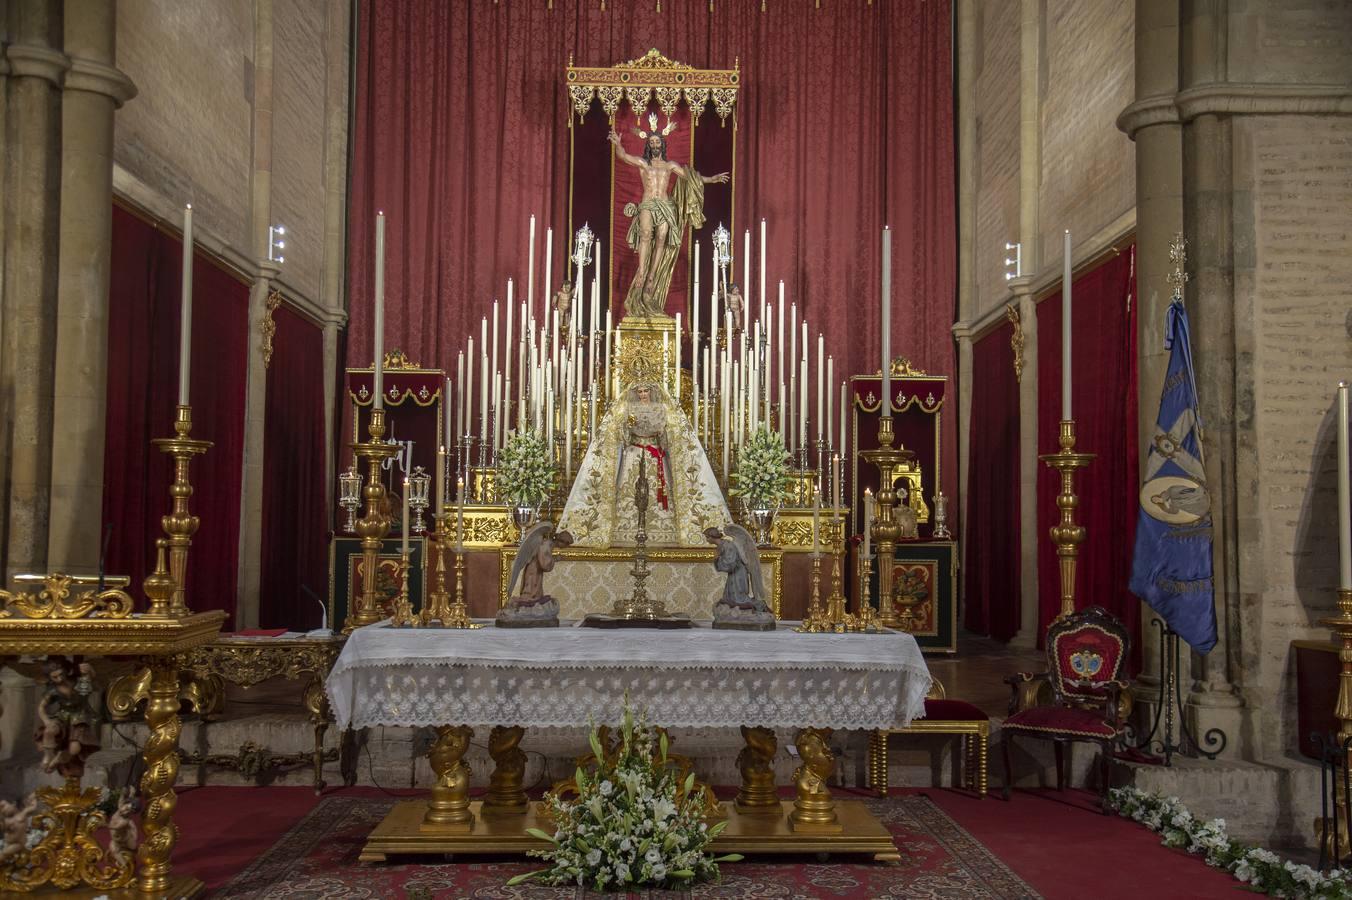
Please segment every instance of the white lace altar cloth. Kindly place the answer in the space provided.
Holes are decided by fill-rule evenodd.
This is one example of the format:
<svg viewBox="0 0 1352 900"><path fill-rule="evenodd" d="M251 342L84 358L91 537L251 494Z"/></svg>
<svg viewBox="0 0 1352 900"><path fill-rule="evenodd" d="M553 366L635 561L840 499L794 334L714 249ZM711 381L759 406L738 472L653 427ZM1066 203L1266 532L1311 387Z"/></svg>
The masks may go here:
<svg viewBox="0 0 1352 900"><path fill-rule="evenodd" d="M706 623L687 630L560 628L516 629L392 629L383 623L354 630L325 683L333 712L339 727L474 725L478 726L573 727L617 722L626 691L632 705L646 709L651 722L669 727L809 727L870 730L905 726L920 715L932 679L915 639L907 634L795 634L787 622L772 632L713 630Z"/></svg>

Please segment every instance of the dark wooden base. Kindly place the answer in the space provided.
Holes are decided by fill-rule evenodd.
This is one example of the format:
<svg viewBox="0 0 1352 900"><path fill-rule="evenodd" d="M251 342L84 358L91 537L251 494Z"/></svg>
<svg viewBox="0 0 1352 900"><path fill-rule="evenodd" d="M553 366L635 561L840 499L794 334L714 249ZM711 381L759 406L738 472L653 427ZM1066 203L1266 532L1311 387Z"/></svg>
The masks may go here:
<svg viewBox="0 0 1352 900"><path fill-rule="evenodd" d="M468 833L439 832L422 824L428 803L424 798L399 802L371 833L358 859L363 863L385 862L392 856L428 854L523 854L530 849L542 849L548 845L527 833L529 827L552 833L555 825L538 814L540 804L534 802L524 814L482 816L482 801L470 804L475 819ZM865 854L877 862L896 864L902 859L888 829L858 801L836 801L835 808L840 830L829 833L794 831L787 818L793 809L793 801L781 801L779 813L742 814L729 801L722 804L728 824L709 849L716 853L769 854L825 853Z"/></svg>
<svg viewBox="0 0 1352 900"><path fill-rule="evenodd" d="M557 617L546 619L512 619L496 618L493 623L496 628L528 628L559 627L560 623Z"/></svg>
<svg viewBox="0 0 1352 900"><path fill-rule="evenodd" d="M721 621L713 620L711 628L721 630L760 631L772 631L776 629L777 623L773 621L759 623L753 622Z"/></svg>
<svg viewBox="0 0 1352 900"><path fill-rule="evenodd" d="M655 619L639 618L628 618L604 614L594 613L585 617L582 623L583 627L616 629L629 628L678 629L691 628L692 620L687 616L678 614Z"/></svg>

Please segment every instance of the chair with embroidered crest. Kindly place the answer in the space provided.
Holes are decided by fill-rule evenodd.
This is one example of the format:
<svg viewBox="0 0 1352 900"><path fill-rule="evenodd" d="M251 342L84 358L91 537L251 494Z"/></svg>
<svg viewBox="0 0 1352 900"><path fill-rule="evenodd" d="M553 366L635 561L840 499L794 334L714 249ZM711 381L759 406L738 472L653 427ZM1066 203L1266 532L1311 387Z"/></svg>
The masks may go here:
<svg viewBox="0 0 1352 900"><path fill-rule="evenodd" d="M866 768L869 784L880 797L886 797L888 789L888 738L895 734L934 734L957 735L961 740L961 763L957 780L962 788L974 790L983 800L988 788L988 761L989 716L973 704L963 700L946 698L944 686L937 678L933 678L931 687L924 702L925 714L905 727L874 731L869 744Z"/></svg>
<svg viewBox="0 0 1352 900"><path fill-rule="evenodd" d="M1097 744L1101 751L1100 789L1104 813L1108 813L1107 794L1113 747L1119 742L1125 725L1125 711L1122 705L1128 686L1123 676L1131 640L1123 624L1101 607L1093 606L1053 622L1048 628L1046 644L1048 671L1043 673L1020 673L1004 679L1012 687L1010 714L1001 727L1005 772L1003 798L1009 800L1012 781L1011 745L1013 737L1049 740L1054 744L1058 790L1065 788L1064 748L1067 743L1084 742ZM1038 691L1044 684L1050 688L1052 703L1034 706Z"/></svg>

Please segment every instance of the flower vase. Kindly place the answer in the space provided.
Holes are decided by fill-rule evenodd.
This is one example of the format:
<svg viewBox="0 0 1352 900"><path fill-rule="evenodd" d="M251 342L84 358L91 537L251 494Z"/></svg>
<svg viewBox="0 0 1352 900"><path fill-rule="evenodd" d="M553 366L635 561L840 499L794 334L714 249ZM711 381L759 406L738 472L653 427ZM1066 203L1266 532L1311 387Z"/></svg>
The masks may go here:
<svg viewBox="0 0 1352 900"><path fill-rule="evenodd" d="M753 506L748 506L748 515L753 528L755 538L758 545L766 548L771 545L773 526L777 512L777 508L766 506Z"/></svg>
<svg viewBox="0 0 1352 900"><path fill-rule="evenodd" d="M538 507L524 504L519 504L509 507L511 518L519 533L519 539L523 539L527 530L535 524L538 519Z"/></svg>

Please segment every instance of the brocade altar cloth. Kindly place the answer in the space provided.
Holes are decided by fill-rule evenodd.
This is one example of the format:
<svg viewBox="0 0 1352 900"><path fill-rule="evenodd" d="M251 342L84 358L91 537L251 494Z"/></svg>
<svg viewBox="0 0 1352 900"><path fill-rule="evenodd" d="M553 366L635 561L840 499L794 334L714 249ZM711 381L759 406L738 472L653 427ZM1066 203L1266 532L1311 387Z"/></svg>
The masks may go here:
<svg viewBox="0 0 1352 900"><path fill-rule="evenodd" d="M809 727L870 730L903 727L919 716L932 679L915 639L907 634L795 634L787 621L772 632L714 630L704 622L682 632L635 629L621 631L569 627L521 630L393 629L382 623L354 630L326 682L331 708L340 727L473 725L478 726L574 727L617 722L626 691L633 706L646 709L650 722L669 727Z"/></svg>

